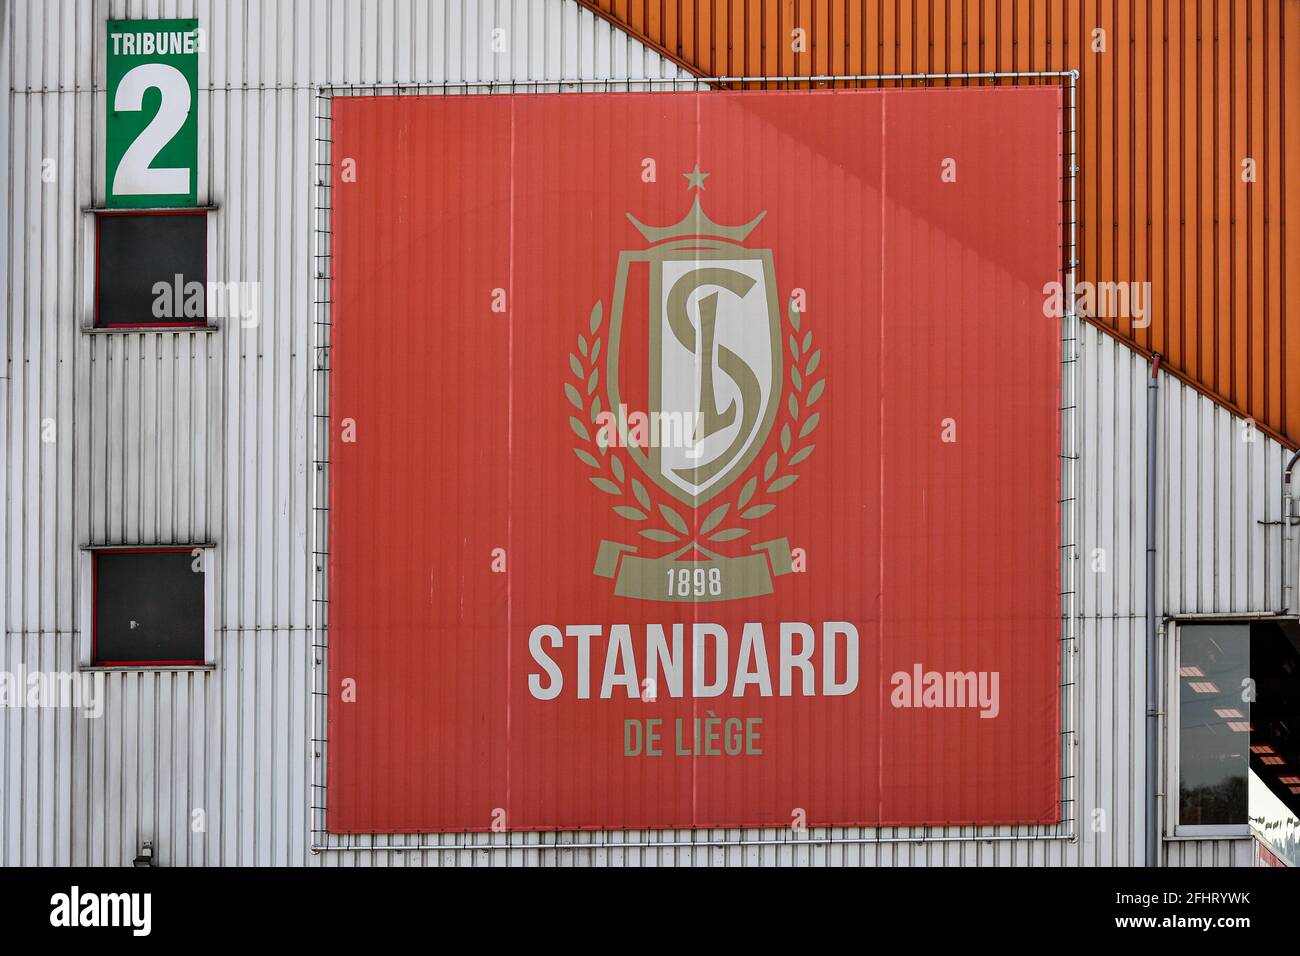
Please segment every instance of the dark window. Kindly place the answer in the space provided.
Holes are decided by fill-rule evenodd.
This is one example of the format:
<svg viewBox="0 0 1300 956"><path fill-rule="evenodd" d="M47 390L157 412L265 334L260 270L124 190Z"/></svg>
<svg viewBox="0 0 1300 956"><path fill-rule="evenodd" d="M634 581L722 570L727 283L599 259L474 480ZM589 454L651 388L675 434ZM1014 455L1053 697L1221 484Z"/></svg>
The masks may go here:
<svg viewBox="0 0 1300 956"><path fill-rule="evenodd" d="M204 574L201 558L187 549L125 549L100 551L94 553L94 662L99 665L204 663Z"/></svg>
<svg viewBox="0 0 1300 956"><path fill-rule="evenodd" d="M1180 741L1179 820L1182 825L1244 825L1247 820L1247 793L1250 733L1250 705L1247 692L1250 660L1249 624L1189 625L1181 629L1179 672Z"/></svg>
<svg viewBox="0 0 1300 956"><path fill-rule="evenodd" d="M206 325L206 213L164 213L98 214L97 220L95 327L197 327Z"/></svg>
<svg viewBox="0 0 1300 956"><path fill-rule="evenodd" d="M1294 622L1261 621L1214 624L1190 624L1180 627L1179 690L1179 824L1186 826L1244 826L1267 809L1271 815L1300 816L1300 630Z"/></svg>

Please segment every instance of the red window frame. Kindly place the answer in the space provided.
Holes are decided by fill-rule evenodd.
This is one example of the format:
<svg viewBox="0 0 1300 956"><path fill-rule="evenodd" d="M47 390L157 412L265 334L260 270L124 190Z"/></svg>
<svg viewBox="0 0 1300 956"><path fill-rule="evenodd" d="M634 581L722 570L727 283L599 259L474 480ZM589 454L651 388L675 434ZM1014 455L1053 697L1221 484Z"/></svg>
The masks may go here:
<svg viewBox="0 0 1300 956"><path fill-rule="evenodd" d="M98 560L103 554L162 553L179 553L190 554L195 550L207 550L198 545L189 547L159 546L97 548L91 554L91 633L91 666L108 668L117 667L123 668L157 666L163 667L180 666L201 666L207 664L206 657L197 660L179 659L117 661L104 661L98 658ZM205 580L205 590L202 609L204 617L203 625L205 651L207 644L206 622L208 610ZM207 574L206 562L202 573Z"/></svg>
<svg viewBox="0 0 1300 956"><path fill-rule="evenodd" d="M101 224L104 217L131 216L135 217L184 215L205 217L205 224L209 209L159 209L137 210L127 209L97 210L95 214L94 293L92 327L97 330L126 332L147 329L178 330L200 330L211 328L211 317L205 314L202 322L141 322L128 325L104 325L100 323L100 274ZM208 280L208 247L206 232L203 247L203 270L205 286Z"/></svg>

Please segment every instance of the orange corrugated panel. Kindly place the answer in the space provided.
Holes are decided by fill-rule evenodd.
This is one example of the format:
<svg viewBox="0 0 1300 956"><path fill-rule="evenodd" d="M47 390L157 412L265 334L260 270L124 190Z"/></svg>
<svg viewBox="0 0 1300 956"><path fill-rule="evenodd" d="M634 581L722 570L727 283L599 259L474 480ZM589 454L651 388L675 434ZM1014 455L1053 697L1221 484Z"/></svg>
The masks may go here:
<svg viewBox="0 0 1300 956"><path fill-rule="evenodd" d="M1139 122L1138 117L1143 113L1150 114L1151 73L1148 59L1136 51L1151 49L1149 19L1152 6L1146 2L1130 4L1129 19L1134 41L1125 51L1128 76L1126 134L1129 139L1129 169L1126 178L1129 187L1128 222L1132 228L1125 230L1126 246L1126 267L1131 273L1151 276L1149 225L1149 190L1150 176L1149 151L1151 130L1149 123ZM1130 334L1139 335L1148 346L1151 341L1151 319L1150 303L1146 303L1146 318L1130 324L1134 326L1146 325L1146 329L1133 329Z"/></svg>
<svg viewBox="0 0 1300 956"><path fill-rule="evenodd" d="M809 68L806 53L795 54L794 28L791 24L797 22L794 3L778 5L778 29L772 39L780 53L778 61L780 65L779 75L789 75L808 74Z"/></svg>
<svg viewBox="0 0 1300 956"><path fill-rule="evenodd" d="M848 48L848 36L847 13L843 4L835 3L831 12L833 41L830 52L830 60L827 67L832 74L844 75L848 66L847 52ZM844 84L834 84L838 86Z"/></svg>
<svg viewBox="0 0 1300 956"><path fill-rule="evenodd" d="M1144 71L1138 80L1145 89L1145 105L1147 116L1144 131L1146 142L1145 187L1146 203L1137 213L1148 226L1141 250L1141 260L1152 283L1153 294L1148 306L1152 313L1144 344L1150 349L1169 356L1170 329L1167 302L1169 259L1166 246L1168 233L1168 205L1165 190L1167 164L1169 159L1166 118L1168 114L1167 78L1170 62L1164 40L1167 28L1166 5L1169 0L1154 0L1148 6L1146 18L1149 57L1144 57Z"/></svg>
<svg viewBox="0 0 1300 956"><path fill-rule="evenodd" d="M1134 141L1135 137L1133 99L1136 90L1133 43L1118 43L1107 52L1115 61L1112 107L1114 116L1113 185L1111 210L1114 241L1114 255L1111 270L1115 275L1136 275L1133 258L1134 194ZM1121 0L1116 5L1116 21L1112 36L1118 35L1121 31L1133 34L1133 2ZM1141 321L1130 305L1129 314L1116 317L1116 326L1123 333L1130 336L1136 334L1136 327Z"/></svg>
<svg viewBox="0 0 1300 956"><path fill-rule="evenodd" d="M1282 407L1282 389L1276 373L1286 367L1279 364L1282 354L1280 310L1285 301L1282 294L1282 278L1286 264L1281 252L1282 228L1286 213L1283 192L1270 180L1267 191L1269 220L1277 226L1269 230L1268 261L1268 289L1267 328L1261 357L1264 373L1264 400L1268 418L1278 414ZM1283 12L1281 6L1273 9L1267 28L1269 39L1269 56L1266 74L1266 87L1271 91L1268 121L1270 132L1266 162L1273 168L1281 170L1283 165L1282 141L1287 124L1287 115L1281 107L1280 92L1283 88L1286 74L1282 67Z"/></svg>
<svg viewBox="0 0 1300 956"><path fill-rule="evenodd" d="M908 73L921 72L923 67L916 62L914 54L914 29L915 17L907 15L900 11L895 20L896 50L895 70L900 73Z"/></svg>
<svg viewBox="0 0 1300 956"><path fill-rule="evenodd" d="M1300 340L1300 299L1286 269L1300 248L1300 125L1283 121L1300 103L1300 0L776 0L766 3L725 0L647 0L629 5L606 0L580 2L701 75L788 75L1079 69L1079 246L1081 278L1094 282L1151 282L1145 316L1100 314L1093 320L1145 352L1160 351L1169 370L1294 447L1300 440L1300 373ZM807 37L803 53L791 49L796 28ZM1254 160L1254 182L1243 181L1243 162Z"/></svg>
<svg viewBox="0 0 1300 956"><path fill-rule="evenodd" d="M1263 365L1257 352L1267 340L1268 310L1270 306L1267 289L1270 268L1269 253L1273 231L1269 207L1269 194L1272 181L1266 178L1250 189L1251 208L1249 248L1253 259L1249 271L1251 310L1245 332L1251 345L1249 371L1252 376L1261 374ZM1273 116L1272 103L1277 90L1267 82L1268 67L1273 41L1268 32L1270 3L1253 3L1250 10L1251 32L1256 39L1251 50L1252 61L1250 83L1252 136L1251 153L1265 170L1273 165L1269 156L1271 140L1277 136L1282 124ZM1238 383L1238 403L1248 407L1260 407L1260 418L1265 415L1262 389L1256 389L1253 378ZM1233 181L1240 179L1239 169L1229 169Z"/></svg>
<svg viewBox="0 0 1300 956"><path fill-rule="evenodd" d="M735 61L739 68L738 72L755 75L766 72L766 39L763 27L764 5L753 0L740 0L736 4L737 9L733 14L734 29L739 29L739 46L734 53Z"/></svg>
<svg viewBox="0 0 1300 956"><path fill-rule="evenodd" d="M1234 400L1232 329L1231 308L1221 309L1222 289L1233 282L1230 265L1220 268L1225 250L1221 238L1230 225L1220 217L1219 195L1231 179L1231 172L1224 170L1220 150L1221 138L1227 131L1226 111L1221 109L1219 68L1221 51L1225 62L1227 47L1221 45L1219 31L1223 28L1219 9L1221 0L1204 0L1198 11L1197 22L1199 67L1197 107L1198 141L1196 194L1198 205L1198 239L1200 290L1199 310L1204 328L1203 360L1207 385L1230 402Z"/></svg>
<svg viewBox="0 0 1300 956"><path fill-rule="evenodd" d="M1271 364L1275 376L1281 383L1280 417L1284 424L1283 429L1291 438L1300 427L1300 386L1287 382L1286 370L1300 369L1300 306L1296 303L1297 284L1289 275L1291 264L1300 252L1300 237L1295 236L1296 226L1289 229L1279 228L1279 353ZM1283 223L1300 224L1300 145L1300 123L1282 123L1279 191L1282 195ZM1285 117L1300 107L1300 91L1293 79L1300 70L1300 56L1285 43L1279 43L1279 73L1286 79L1278 85L1279 115ZM1300 3L1291 2L1284 5L1282 35L1294 42L1300 35ZM1292 290L1291 298L1286 297L1288 289Z"/></svg>
<svg viewBox="0 0 1300 956"><path fill-rule="evenodd" d="M1164 186L1165 213L1164 220L1168 227L1164 251L1167 266L1163 316L1167 316L1168 336L1166 355L1172 368L1187 368L1189 351L1187 329L1192 308L1183 309L1185 262L1182 245L1187 230L1185 199L1182 186L1185 157L1183 126L1186 69L1182 33L1182 3L1177 0L1166 0L1165 17L1166 48L1170 58L1168 71L1162 78L1162 92L1166 106Z"/></svg>
<svg viewBox="0 0 1300 956"><path fill-rule="evenodd" d="M1232 90L1245 87L1251 78L1248 67L1244 37L1247 26L1244 5L1234 4L1229 12L1229 25L1226 36L1221 36L1221 49L1225 42L1229 55L1219 57L1223 87L1219 88L1219 126L1227 143L1227 150L1217 153L1223 164L1222 176L1216 184L1217 190L1241 200L1215 208L1219 219L1219 233L1226 233L1230 242L1217 243L1218 260L1230 266L1217 272L1226 280L1216 301L1223 339L1230 343L1232 383L1236 399L1250 377L1264 385L1264 376L1251 376L1251 355L1264 341L1252 342L1256 317L1249 308L1243 282L1235 281L1247 256L1251 239L1245 229L1245 207L1252 198L1253 186L1242 181L1242 162L1253 146L1248 143L1244 109L1237 109ZM1261 394L1255 405L1259 405L1267 399Z"/></svg>

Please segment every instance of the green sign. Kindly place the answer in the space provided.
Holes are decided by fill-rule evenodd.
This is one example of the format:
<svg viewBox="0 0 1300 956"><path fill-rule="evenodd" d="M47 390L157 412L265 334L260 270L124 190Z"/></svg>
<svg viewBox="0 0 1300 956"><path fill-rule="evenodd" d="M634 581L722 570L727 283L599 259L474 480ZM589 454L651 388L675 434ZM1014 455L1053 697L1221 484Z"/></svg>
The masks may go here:
<svg viewBox="0 0 1300 956"><path fill-rule="evenodd" d="M198 154L197 85L199 37L197 19L107 21L106 184L107 207L176 207L197 205Z"/></svg>

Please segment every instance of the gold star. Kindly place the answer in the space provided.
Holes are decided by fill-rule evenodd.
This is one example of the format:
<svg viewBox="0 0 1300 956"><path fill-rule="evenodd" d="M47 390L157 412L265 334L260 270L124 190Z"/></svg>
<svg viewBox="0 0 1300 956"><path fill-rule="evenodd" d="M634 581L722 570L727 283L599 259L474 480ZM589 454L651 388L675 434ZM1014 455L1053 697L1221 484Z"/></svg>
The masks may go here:
<svg viewBox="0 0 1300 956"><path fill-rule="evenodd" d="M693 188L704 189L704 180L711 174L701 172L697 161L692 172L683 173L682 176L688 180L688 190Z"/></svg>

